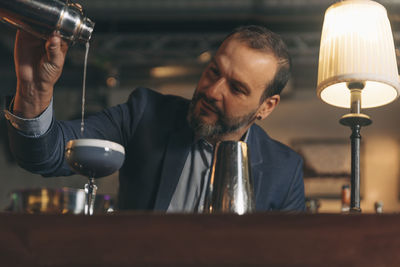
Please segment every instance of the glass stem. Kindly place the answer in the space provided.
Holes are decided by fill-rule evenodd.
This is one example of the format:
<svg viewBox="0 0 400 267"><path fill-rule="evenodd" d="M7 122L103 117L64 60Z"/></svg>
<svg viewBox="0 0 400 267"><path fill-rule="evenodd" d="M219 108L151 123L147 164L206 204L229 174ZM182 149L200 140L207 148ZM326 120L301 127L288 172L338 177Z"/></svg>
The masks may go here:
<svg viewBox="0 0 400 267"><path fill-rule="evenodd" d="M88 183L86 184L85 185L85 190L86 198L84 212L85 215L93 215L95 198L97 189L97 187L94 183L94 179L93 177L88 179Z"/></svg>

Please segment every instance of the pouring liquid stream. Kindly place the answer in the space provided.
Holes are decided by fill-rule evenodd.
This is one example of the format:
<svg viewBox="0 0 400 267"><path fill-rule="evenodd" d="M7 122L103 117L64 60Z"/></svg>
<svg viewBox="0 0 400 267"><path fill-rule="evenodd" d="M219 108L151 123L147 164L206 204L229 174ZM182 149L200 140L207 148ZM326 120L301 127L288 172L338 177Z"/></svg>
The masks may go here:
<svg viewBox="0 0 400 267"><path fill-rule="evenodd" d="M87 64L88 55L90 44L89 46L89 42L86 42L85 46L86 48L85 52L84 65L83 79L82 92L82 105L81 110L82 108L81 121L81 137L83 137L84 129L84 120L85 104L85 100L86 82Z"/></svg>

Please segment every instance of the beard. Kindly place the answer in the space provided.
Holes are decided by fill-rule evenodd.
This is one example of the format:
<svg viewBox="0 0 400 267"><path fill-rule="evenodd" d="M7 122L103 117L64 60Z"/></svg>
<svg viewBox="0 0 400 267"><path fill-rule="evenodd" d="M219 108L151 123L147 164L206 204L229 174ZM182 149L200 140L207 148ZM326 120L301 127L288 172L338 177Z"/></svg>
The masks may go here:
<svg viewBox="0 0 400 267"><path fill-rule="evenodd" d="M193 97L189 106L188 114L187 118L191 128L199 138L215 138L227 134L233 133L255 121L256 118L257 108L249 113L239 117L228 117L216 106L215 101L209 99L202 93L195 93ZM200 114L195 114L195 108L197 104L200 100L204 101L214 109L217 116L217 121L213 123L207 123L202 120Z"/></svg>

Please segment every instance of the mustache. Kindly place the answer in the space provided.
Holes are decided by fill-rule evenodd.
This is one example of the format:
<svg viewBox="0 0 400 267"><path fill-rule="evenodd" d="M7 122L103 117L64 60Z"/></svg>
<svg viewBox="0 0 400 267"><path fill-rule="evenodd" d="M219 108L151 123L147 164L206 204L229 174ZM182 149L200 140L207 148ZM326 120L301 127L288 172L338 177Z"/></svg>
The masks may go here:
<svg viewBox="0 0 400 267"><path fill-rule="evenodd" d="M210 99L203 93L202 92L198 92L194 97L192 101L194 105L199 101L202 100L210 106L216 111L217 115L222 116L223 116L222 112L216 104L216 100Z"/></svg>

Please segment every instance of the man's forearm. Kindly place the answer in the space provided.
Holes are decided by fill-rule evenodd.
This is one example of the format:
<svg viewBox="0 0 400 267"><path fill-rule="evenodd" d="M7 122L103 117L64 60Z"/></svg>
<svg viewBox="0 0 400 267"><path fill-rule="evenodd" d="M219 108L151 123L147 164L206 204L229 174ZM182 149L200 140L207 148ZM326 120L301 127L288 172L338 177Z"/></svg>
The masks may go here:
<svg viewBox="0 0 400 267"><path fill-rule="evenodd" d="M49 105L51 101L52 97L52 89L41 91L37 90L36 86L32 84L23 84L19 83L17 87L17 92L14 100L14 104L12 112L16 115L20 117L28 119L35 118L42 114Z"/></svg>

